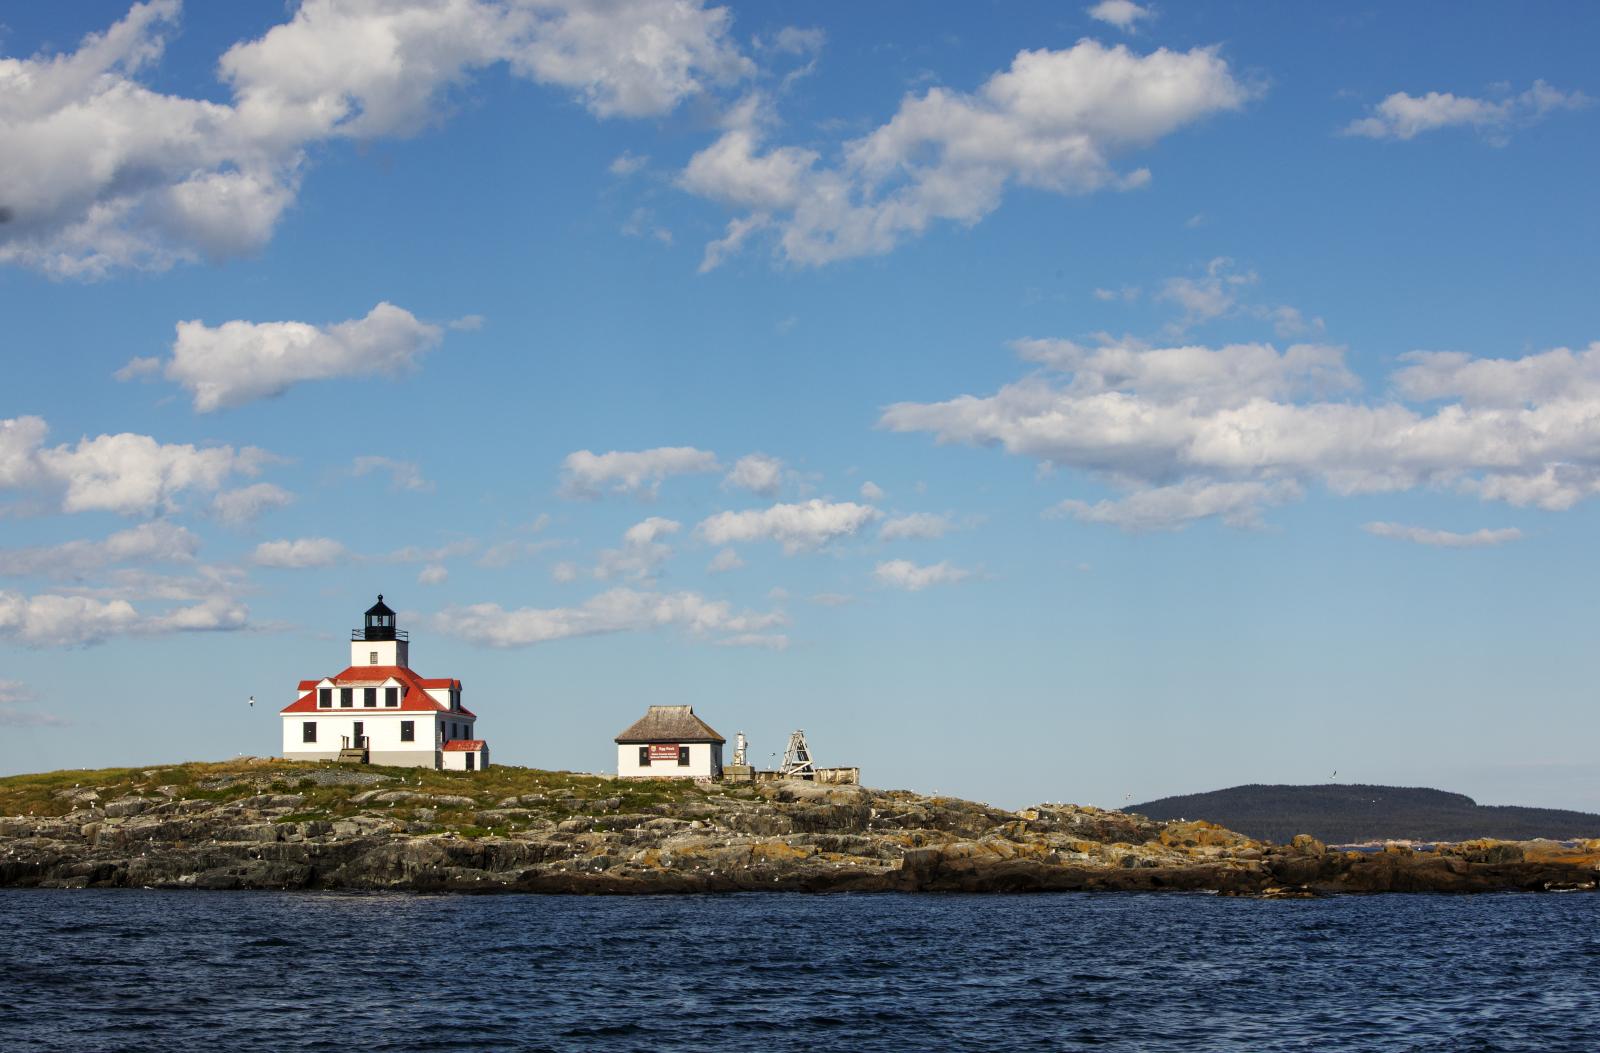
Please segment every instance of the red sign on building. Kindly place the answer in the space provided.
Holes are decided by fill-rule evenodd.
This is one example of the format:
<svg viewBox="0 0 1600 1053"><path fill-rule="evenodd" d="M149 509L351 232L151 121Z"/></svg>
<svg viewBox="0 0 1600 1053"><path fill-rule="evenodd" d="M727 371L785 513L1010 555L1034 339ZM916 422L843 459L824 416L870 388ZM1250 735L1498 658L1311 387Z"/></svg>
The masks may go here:
<svg viewBox="0 0 1600 1053"><path fill-rule="evenodd" d="M675 744L650 744L649 749L649 756L651 761L677 761L679 754L679 746Z"/></svg>

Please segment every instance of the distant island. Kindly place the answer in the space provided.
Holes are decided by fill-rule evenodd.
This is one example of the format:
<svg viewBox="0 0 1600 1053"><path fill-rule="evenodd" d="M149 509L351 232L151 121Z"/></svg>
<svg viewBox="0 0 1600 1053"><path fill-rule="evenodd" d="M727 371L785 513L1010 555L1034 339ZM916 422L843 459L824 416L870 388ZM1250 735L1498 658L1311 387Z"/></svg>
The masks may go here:
<svg viewBox="0 0 1600 1053"><path fill-rule="evenodd" d="M1250 784L1211 792L1161 798L1126 809L1158 820L1203 819L1263 840L1287 841L1298 834L1308 834L1330 845L1394 840L1451 842L1479 838L1508 840L1600 838L1600 815L1570 810L1480 805L1465 795L1432 789L1356 784L1297 785Z"/></svg>
<svg viewBox="0 0 1600 1053"><path fill-rule="evenodd" d="M1012 811L949 797L791 779L752 783L610 777L502 766L474 772L251 758L234 761L0 777L0 886L53 888L288 889L616 894L775 891L1021 892L1090 890L1189 891L1268 897L1405 891L1594 890L1600 840L1578 843L1486 841L1362 852L1333 851L1304 833L1283 843L1253 838L1205 821L1156 820L1132 813L1061 804Z"/></svg>

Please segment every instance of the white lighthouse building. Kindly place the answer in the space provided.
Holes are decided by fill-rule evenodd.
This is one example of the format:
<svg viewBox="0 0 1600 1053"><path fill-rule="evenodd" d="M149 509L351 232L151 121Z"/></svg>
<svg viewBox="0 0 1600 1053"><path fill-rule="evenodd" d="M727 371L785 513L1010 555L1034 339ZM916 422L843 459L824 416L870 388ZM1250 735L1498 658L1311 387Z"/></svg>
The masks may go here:
<svg viewBox="0 0 1600 1053"><path fill-rule="evenodd" d="M466 770L488 768L488 742L476 736L476 715L461 704L462 684L457 678L431 679L421 677L409 667L409 633L396 627L395 612L384 603L381 593L376 604L365 612L363 628L352 631L348 667L333 676L299 682L297 700L282 710L284 757L290 760L338 760L376 764Z"/></svg>

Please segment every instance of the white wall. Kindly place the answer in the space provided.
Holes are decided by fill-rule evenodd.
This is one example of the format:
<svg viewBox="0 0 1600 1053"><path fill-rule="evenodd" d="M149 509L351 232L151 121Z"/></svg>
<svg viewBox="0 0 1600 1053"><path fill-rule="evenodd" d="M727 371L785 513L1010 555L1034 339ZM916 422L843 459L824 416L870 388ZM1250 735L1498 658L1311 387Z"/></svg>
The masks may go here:
<svg viewBox="0 0 1600 1053"><path fill-rule="evenodd" d="M350 642L350 666L383 665L409 667L408 641L376 641L354 640ZM375 663L370 657L375 651L378 659Z"/></svg>
<svg viewBox="0 0 1600 1053"><path fill-rule="evenodd" d="M619 777L650 778L710 778L720 775L722 766L722 745L717 743L689 743L689 762L688 766L681 766L675 761L666 761L644 766L639 765L640 744L617 744L618 763L617 770Z"/></svg>
<svg viewBox="0 0 1600 1053"><path fill-rule="evenodd" d="M485 770L489 765L489 752L487 746L477 751L454 750L442 752L442 767L446 770L466 770L466 759L469 755L476 757L476 770Z"/></svg>
<svg viewBox="0 0 1600 1053"><path fill-rule="evenodd" d="M342 747L342 737L353 736L353 724L358 721L364 723L363 734L368 739L367 748L385 752L419 750L431 752L436 748L437 725L431 714L379 709L366 709L359 707L353 709L287 714L283 715L283 749L285 754L303 752L336 752ZM318 726L316 743L302 742L302 724L313 720ZM414 726L414 741L405 743L400 739L402 721L411 721Z"/></svg>

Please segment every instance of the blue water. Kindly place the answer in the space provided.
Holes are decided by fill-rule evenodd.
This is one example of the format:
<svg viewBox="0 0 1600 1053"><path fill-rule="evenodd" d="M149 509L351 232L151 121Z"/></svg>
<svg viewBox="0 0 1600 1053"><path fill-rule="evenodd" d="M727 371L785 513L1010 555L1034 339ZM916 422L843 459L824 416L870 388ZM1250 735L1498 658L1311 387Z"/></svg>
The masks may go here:
<svg viewBox="0 0 1600 1053"><path fill-rule="evenodd" d="M442 1050L1169 1050L1600 1051L1600 895L1391 896L1300 901L1235 900L1197 895L1079 894L1021 896L799 895L603 898L0 890L0 1051Z"/></svg>

